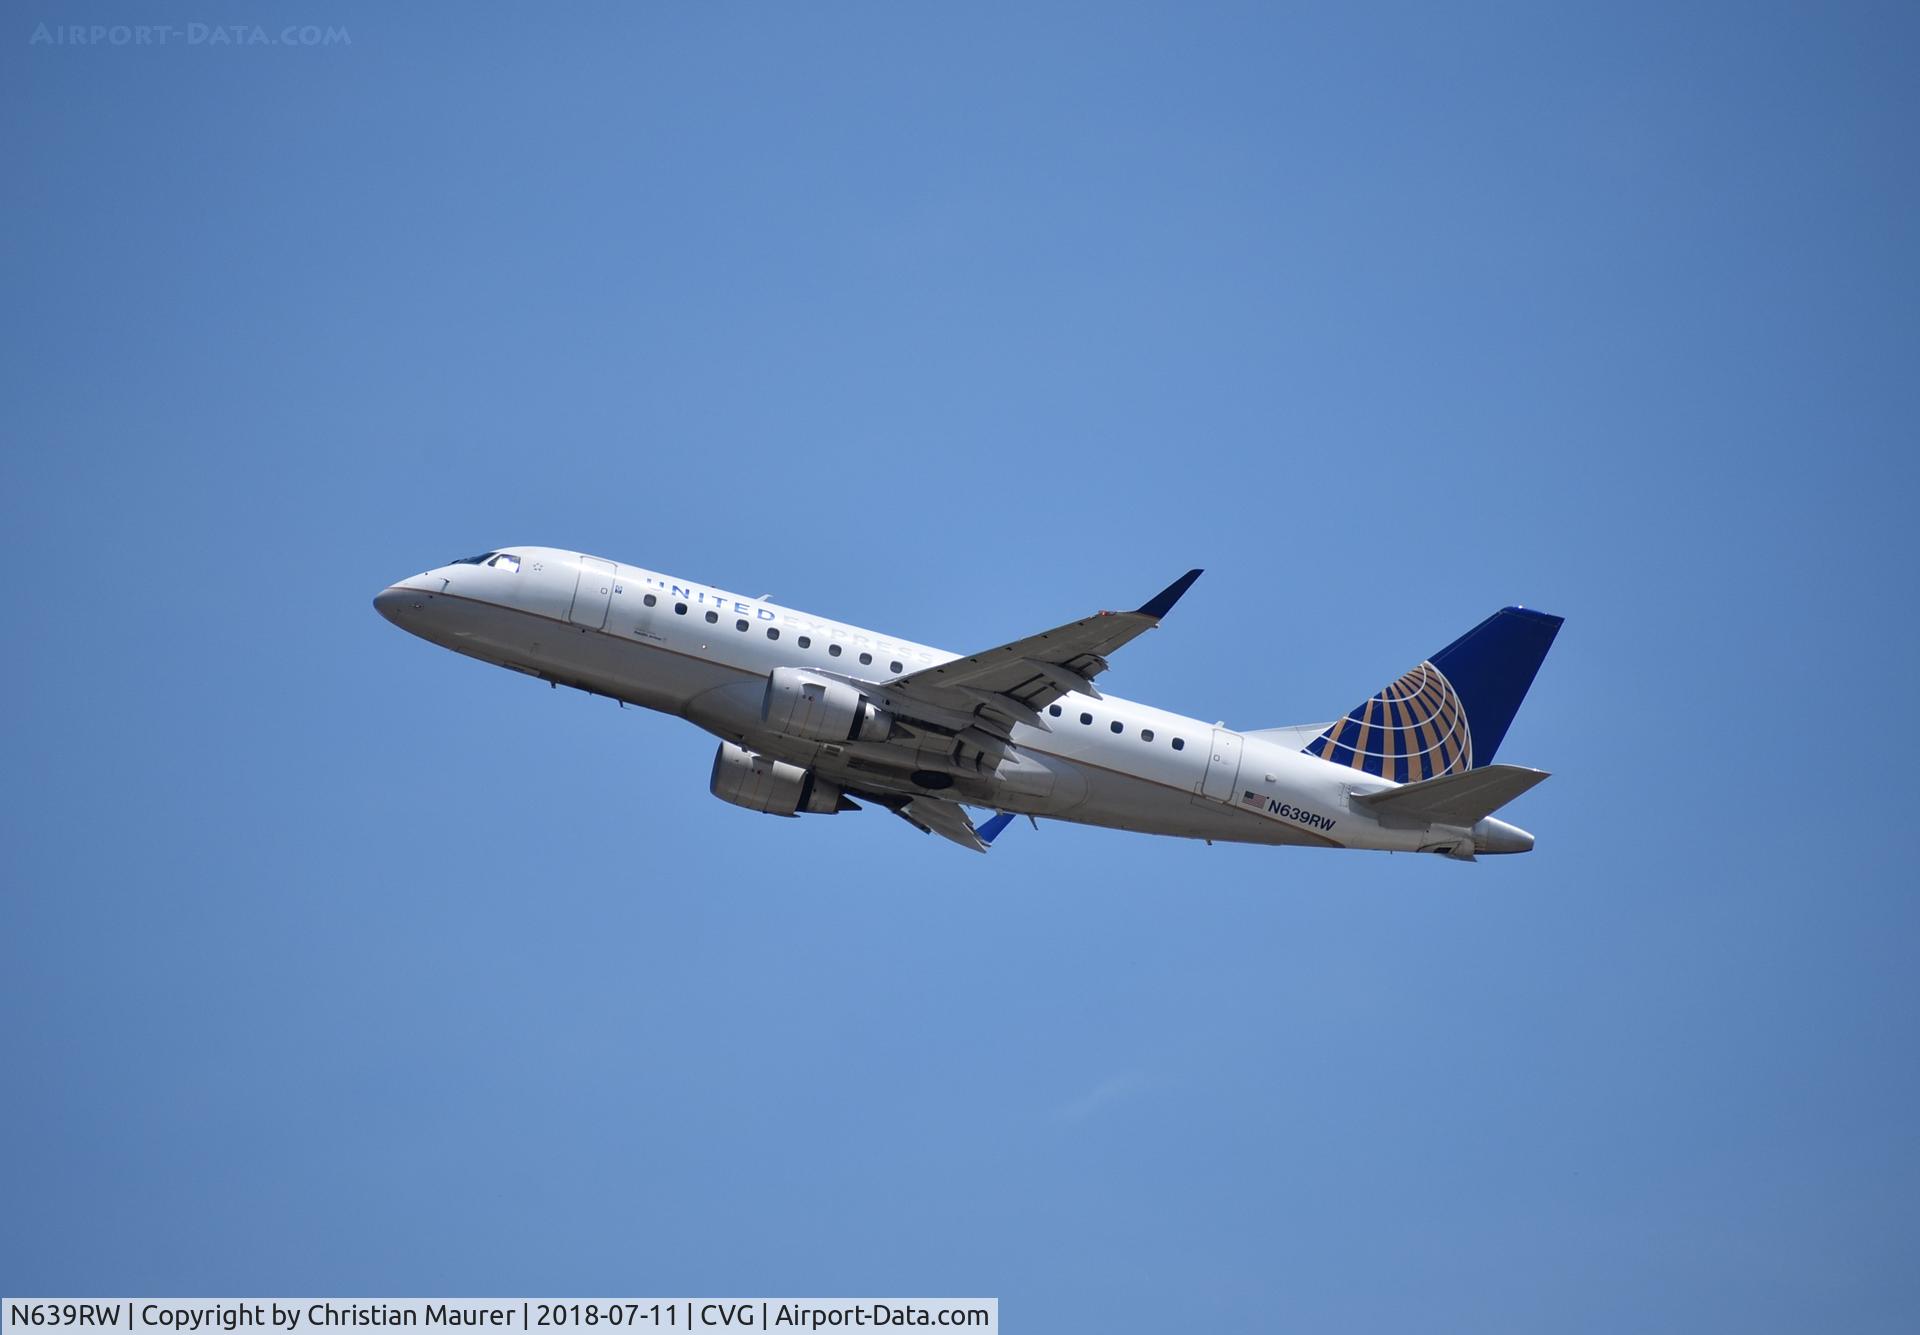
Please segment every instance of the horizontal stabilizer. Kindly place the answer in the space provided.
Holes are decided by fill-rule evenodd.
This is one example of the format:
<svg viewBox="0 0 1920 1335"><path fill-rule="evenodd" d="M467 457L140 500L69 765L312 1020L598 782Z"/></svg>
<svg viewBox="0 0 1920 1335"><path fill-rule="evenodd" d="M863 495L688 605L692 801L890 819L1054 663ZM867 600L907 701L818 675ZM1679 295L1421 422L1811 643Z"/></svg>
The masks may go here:
<svg viewBox="0 0 1920 1335"><path fill-rule="evenodd" d="M1491 764L1467 771L1445 775L1371 793L1354 793L1353 801L1377 815L1419 823L1470 826L1504 806L1550 776L1545 771L1503 764Z"/></svg>

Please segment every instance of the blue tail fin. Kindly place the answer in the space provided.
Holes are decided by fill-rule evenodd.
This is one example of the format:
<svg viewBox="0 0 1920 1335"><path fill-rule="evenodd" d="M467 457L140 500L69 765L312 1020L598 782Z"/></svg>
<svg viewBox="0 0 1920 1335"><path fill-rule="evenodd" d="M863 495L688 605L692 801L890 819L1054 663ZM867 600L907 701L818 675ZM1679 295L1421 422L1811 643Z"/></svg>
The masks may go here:
<svg viewBox="0 0 1920 1335"><path fill-rule="evenodd" d="M1564 619L1522 607L1508 607L1490 617L1337 721L1304 749L1311 754L1404 784L1490 764Z"/></svg>

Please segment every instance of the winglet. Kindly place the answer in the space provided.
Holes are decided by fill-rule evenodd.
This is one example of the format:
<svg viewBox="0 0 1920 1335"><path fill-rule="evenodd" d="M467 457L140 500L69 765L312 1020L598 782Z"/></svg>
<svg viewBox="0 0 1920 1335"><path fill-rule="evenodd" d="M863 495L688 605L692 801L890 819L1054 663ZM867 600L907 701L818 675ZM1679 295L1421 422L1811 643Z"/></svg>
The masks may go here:
<svg viewBox="0 0 1920 1335"><path fill-rule="evenodd" d="M996 838L1014 818L1012 813L1002 812L992 817L978 827L976 831L982 842L991 845Z"/></svg>
<svg viewBox="0 0 1920 1335"><path fill-rule="evenodd" d="M1204 570L1196 568L1186 573L1137 610L1138 614L1157 619L1164 617L1189 588L1202 574Z"/></svg>

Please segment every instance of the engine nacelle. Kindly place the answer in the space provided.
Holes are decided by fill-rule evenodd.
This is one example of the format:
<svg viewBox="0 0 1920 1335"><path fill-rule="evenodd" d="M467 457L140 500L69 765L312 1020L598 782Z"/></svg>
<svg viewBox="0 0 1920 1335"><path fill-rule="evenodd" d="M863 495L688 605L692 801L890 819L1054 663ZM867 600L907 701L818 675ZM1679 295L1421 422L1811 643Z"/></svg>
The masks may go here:
<svg viewBox="0 0 1920 1335"><path fill-rule="evenodd" d="M803 814L832 814L839 811L857 809L836 783L816 777L815 771L751 752L732 743L722 742L716 754L710 784L713 795L734 804L760 812L785 816Z"/></svg>
<svg viewBox="0 0 1920 1335"><path fill-rule="evenodd" d="M770 728L794 737L821 742L885 741L892 731L893 715L872 705L858 687L797 668L783 667L774 669L764 695L761 718Z"/></svg>

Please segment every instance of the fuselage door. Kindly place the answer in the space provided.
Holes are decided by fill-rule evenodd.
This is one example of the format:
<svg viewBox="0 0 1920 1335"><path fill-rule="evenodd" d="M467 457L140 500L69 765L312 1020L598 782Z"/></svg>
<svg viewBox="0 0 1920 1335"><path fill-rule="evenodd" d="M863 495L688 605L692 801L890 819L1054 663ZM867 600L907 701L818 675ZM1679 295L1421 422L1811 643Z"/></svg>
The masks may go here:
<svg viewBox="0 0 1920 1335"><path fill-rule="evenodd" d="M568 618L574 624L595 629L602 629L606 623L617 567L613 562L582 555L574 596Z"/></svg>
<svg viewBox="0 0 1920 1335"><path fill-rule="evenodd" d="M1209 799L1233 805L1237 795L1235 791L1241 762L1242 738L1238 733L1222 728L1214 728L1209 761L1203 783L1202 795Z"/></svg>

